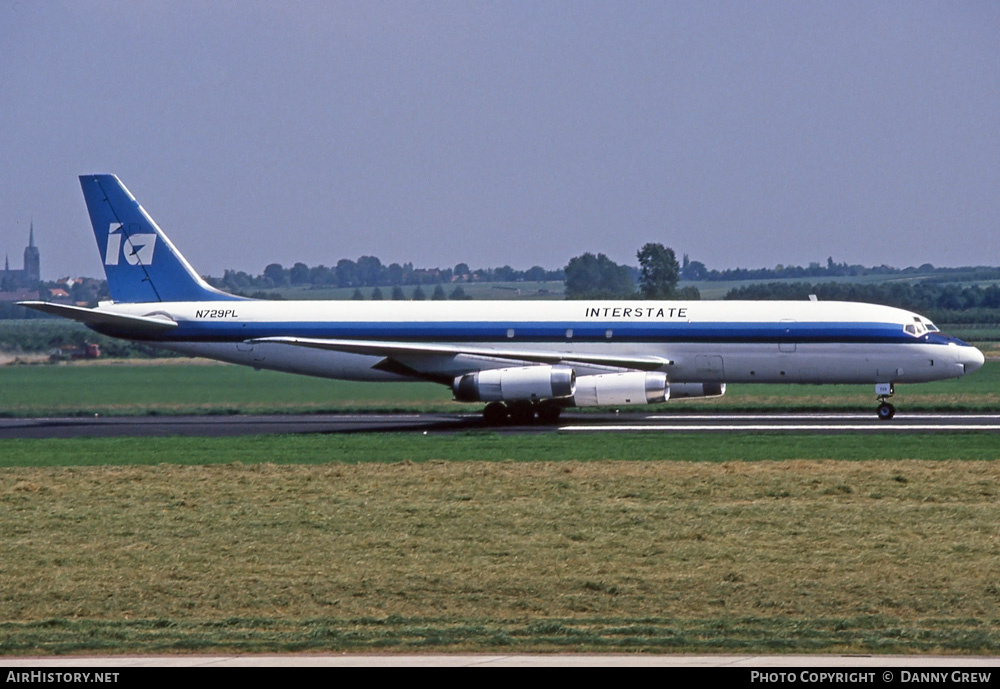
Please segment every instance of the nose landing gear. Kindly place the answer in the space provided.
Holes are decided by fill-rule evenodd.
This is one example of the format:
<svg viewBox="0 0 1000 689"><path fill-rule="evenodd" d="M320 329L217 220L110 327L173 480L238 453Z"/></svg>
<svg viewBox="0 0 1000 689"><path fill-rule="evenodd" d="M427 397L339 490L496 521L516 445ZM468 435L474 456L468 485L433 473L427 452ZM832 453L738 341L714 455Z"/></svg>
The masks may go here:
<svg viewBox="0 0 1000 689"><path fill-rule="evenodd" d="M896 414L896 408L886 400L894 394L894 388L892 383L876 384L876 394L880 403L877 409L878 418L882 420L889 420Z"/></svg>

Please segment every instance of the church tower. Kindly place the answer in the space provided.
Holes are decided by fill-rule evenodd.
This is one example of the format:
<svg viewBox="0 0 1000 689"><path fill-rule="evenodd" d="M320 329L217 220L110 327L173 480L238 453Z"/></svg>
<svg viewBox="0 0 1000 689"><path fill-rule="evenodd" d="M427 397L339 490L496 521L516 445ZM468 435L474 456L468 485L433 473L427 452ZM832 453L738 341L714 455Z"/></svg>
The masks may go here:
<svg viewBox="0 0 1000 689"><path fill-rule="evenodd" d="M33 221L30 226L29 241L29 245L24 249L23 280L24 284L31 284L40 281L40 256L39 251L34 242Z"/></svg>

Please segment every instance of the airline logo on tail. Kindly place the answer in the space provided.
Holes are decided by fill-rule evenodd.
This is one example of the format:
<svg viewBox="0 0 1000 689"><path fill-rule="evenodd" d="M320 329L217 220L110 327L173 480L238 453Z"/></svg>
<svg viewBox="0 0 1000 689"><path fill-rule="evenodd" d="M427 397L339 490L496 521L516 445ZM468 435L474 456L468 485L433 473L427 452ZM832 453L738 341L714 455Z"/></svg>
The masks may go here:
<svg viewBox="0 0 1000 689"><path fill-rule="evenodd" d="M115 222L109 224L105 261L105 265L118 265L121 252L123 235L125 239L124 257L129 265L151 265L156 241L156 234L151 233L145 234L134 234L125 237L122 231L122 223Z"/></svg>

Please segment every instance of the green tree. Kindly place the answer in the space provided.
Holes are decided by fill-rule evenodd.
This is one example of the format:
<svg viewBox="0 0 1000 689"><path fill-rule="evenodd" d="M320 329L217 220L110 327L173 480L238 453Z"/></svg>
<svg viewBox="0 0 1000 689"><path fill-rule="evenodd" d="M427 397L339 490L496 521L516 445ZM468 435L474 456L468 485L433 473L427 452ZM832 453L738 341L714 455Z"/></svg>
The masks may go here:
<svg viewBox="0 0 1000 689"><path fill-rule="evenodd" d="M704 263L697 261L688 261L681 269L680 277L686 280L694 281L705 280L709 272Z"/></svg>
<svg viewBox="0 0 1000 689"><path fill-rule="evenodd" d="M310 283L310 270L308 266L301 262L296 262L289 272L290 284L298 286Z"/></svg>
<svg viewBox="0 0 1000 689"><path fill-rule="evenodd" d="M285 286L289 283L288 272L281 264L274 263L266 266L263 275L269 281L273 287L280 287Z"/></svg>
<svg viewBox="0 0 1000 689"><path fill-rule="evenodd" d="M323 265L310 268L309 277L309 282L313 285L327 285L336 283L335 275L331 269Z"/></svg>
<svg viewBox="0 0 1000 689"><path fill-rule="evenodd" d="M675 296L680 271L680 267L673 250L658 243L647 243L636 253L640 266L640 293L644 299L669 299Z"/></svg>
<svg viewBox="0 0 1000 689"><path fill-rule="evenodd" d="M594 255L589 252L571 259L565 269L565 291L567 299L598 298L631 298L635 296L635 285L627 266L617 264L603 254Z"/></svg>
<svg viewBox="0 0 1000 689"><path fill-rule="evenodd" d="M342 287L356 286L359 284L357 266L354 261L347 259L340 259L334 269L337 286Z"/></svg>
<svg viewBox="0 0 1000 689"><path fill-rule="evenodd" d="M383 277L386 270L379 259L373 256L361 256L357 262L357 272L358 278L362 285L367 286L374 286L384 283Z"/></svg>
<svg viewBox="0 0 1000 689"><path fill-rule="evenodd" d="M457 285L453 290L448 299L455 300L465 300L472 299L465 292L461 285Z"/></svg>

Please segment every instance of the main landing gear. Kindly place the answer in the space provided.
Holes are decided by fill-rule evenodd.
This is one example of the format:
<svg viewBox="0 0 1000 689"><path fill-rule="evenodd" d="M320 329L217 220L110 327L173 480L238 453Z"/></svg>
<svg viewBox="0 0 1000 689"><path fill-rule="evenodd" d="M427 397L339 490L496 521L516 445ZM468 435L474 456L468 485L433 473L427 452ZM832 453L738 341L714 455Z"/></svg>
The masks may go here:
<svg viewBox="0 0 1000 689"><path fill-rule="evenodd" d="M557 422L563 409L558 403L552 400L544 400L540 402L535 402L528 400L517 400L506 403L497 401L488 403L483 412L483 418L486 425L497 426L509 423L513 425L532 425L536 420L545 424L552 424Z"/></svg>
<svg viewBox="0 0 1000 689"><path fill-rule="evenodd" d="M892 419L896 412L895 406L885 400L894 394L893 384L889 383L882 384L876 384L876 393L880 403L877 409L878 419L887 420Z"/></svg>

